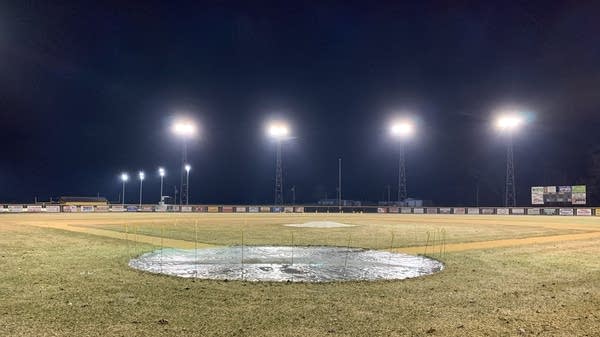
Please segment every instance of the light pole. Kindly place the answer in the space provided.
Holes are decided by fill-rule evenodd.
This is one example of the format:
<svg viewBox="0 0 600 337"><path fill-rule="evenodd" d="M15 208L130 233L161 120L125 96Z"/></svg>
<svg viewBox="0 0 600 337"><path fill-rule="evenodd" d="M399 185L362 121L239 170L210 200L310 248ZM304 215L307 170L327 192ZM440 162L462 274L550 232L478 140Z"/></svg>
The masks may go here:
<svg viewBox="0 0 600 337"><path fill-rule="evenodd" d="M191 165L187 164L184 166L186 173L186 186L188 186L188 188L186 190L186 195L187 193L185 200L186 198L186 205L190 204L189 203L189 174L191 169Z"/></svg>
<svg viewBox="0 0 600 337"><path fill-rule="evenodd" d="M122 182L122 206L124 206L125 188L125 183L128 181L129 177L127 173L122 173L120 177L120 178Z"/></svg>
<svg viewBox="0 0 600 337"><path fill-rule="evenodd" d="M187 155L187 141L193 137L197 133L197 128L194 122L190 120L186 119L182 119L174 122L172 126L172 132L182 140L182 159L181 163L182 167L181 170L180 193L180 197L179 204L188 204L187 198L189 194L187 193L188 187L187 182L184 181L184 174L185 166L188 162Z"/></svg>
<svg viewBox="0 0 600 337"><path fill-rule="evenodd" d="M390 128L390 132L393 137L399 140L400 146L399 166L398 187L398 204L406 200L407 196L406 171L405 144L408 139L414 134L415 130L415 126L411 121L407 120L401 120L393 123Z"/></svg>
<svg viewBox="0 0 600 337"><path fill-rule="evenodd" d="M505 193L505 207L516 207L516 191L514 171L513 135L524 122L523 117L517 112L509 111L503 113L497 117L495 125L496 129L507 135L507 153L506 170Z"/></svg>
<svg viewBox="0 0 600 337"><path fill-rule="evenodd" d="M269 136L277 142L276 162L275 183L275 205L283 205L283 189L282 166L282 142L288 137L289 133L289 129L287 124L283 122L271 122L268 126L267 131Z"/></svg>
<svg viewBox="0 0 600 337"><path fill-rule="evenodd" d="M140 171L138 174L138 175L140 182L140 188L139 205L140 209L142 205L142 195L143 189L142 191L143 186L143 182L145 177L145 175L143 171Z"/></svg>
<svg viewBox="0 0 600 337"><path fill-rule="evenodd" d="M160 167L159 166L158 170L160 178L160 195L159 204L162 204L163 202L163 181L165 174L166 173L164 168Z"/></svg>

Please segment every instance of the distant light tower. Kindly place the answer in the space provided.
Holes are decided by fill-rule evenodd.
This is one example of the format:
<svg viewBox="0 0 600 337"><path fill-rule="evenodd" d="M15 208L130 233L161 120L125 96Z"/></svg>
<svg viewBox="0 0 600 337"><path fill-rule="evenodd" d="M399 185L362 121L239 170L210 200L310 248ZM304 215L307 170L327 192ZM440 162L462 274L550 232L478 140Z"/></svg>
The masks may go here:
<svg viewBox="0 0 600 337"><path fill-rule="evenodd" d="M182 140L182 159L181 163L182 167L181 169L180 192L180 197L179 204L188 204L188 193L187 191L189 187L185 181L184 178L185 165L188 163L187 154L187 144L188 140L195 136L197 131L197 127L193 121L185 119L181 119L174 122L172 126L172 132Z"/></svg>
<svg viewBox="0 0 600 337"><path fill-rule="evenodd" d="M142 203L142 195L143 182L145 178L145 175L143 171L140 171L138 175L140 182L140 188L139 205L141 209Z"/></svg>
<svg viewBox="0 0 600 337"><path fill-rule="evenodd" d="M269 124L267 129L268 135L277 142L276 164L275 183L275 205L283 205L283 195L282 160L282 143L289 135L289 128L287 124L283 122L273 122Z"/></svg>
<svg viewBox="0 0 600 337"><path fill-rule="evenodd" d="M191 165L187 164L184 166L186 173L186 186L187 186L186 190L186 194L187 194L185 198L187 206L189 203L189 174L191 169Z"/></svg>
<svg viewBox="0 0 600 337"><path fill-rule="evenodd" d="M159 166L158 171L160 178L160 203L164 202L163 201L163 183L164 177L166 172L164 168L160 167Z"/></svg>
<svg viewBox="0 0 600 337"><path fill-rule="evenodd" d="M524 122L524 118L517 112L511 111L503 113L497 117L495 124L496 129L506 134L508 139L507 144L506 178L505 187L505 207L516 207L516 192L514 170L513 136L514 132L518 130Z"/></svg>
<svg viewBox="0 0 600 337"><path fill-rule="evenodd" d="M398 202L399 204L407 199L406 167L405 148L405 144L408 139L414 135L415 129L413 122L406 120L401 120L395 122L391 124L390 128L390 132L393 137L399 140L400 148L399 169L398 192Z"/></svg>
<svg viewBox="0 0 600 337"><path fill-rule="evenodd" d="M120 178L122 182L122 206L124 206L125 190L125 183L128 181L129 177L127 173L122 173L120 177Z"/></svg>

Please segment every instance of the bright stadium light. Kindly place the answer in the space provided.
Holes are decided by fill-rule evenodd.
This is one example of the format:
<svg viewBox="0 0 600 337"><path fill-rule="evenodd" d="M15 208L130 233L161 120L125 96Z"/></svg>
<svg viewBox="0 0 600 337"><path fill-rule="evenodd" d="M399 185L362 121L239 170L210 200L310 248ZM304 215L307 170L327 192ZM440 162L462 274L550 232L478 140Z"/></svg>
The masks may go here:
<svg viewBox="0 0 600 337"><path fill-rule="evenodd" d="M187 204L190 202L186 199L189 195L188 191L187 191L189 187L184 179L184 165L188 162L187 153L187 141L195 136L197 132L197 126L192 120L188 119L179 119L175 120L172 126L172 131L177 137L181 138L182 142L182 151L180 189L180 197L179 204Z"/></svg>
<svg viewBox="0 0 600 337"><path fill-rule="evenodd" d="M129 178L128 174L124 172L120 176L120 178L122 182L122 206L124 206L125 190L125 184L128 180Z"/></svg>
<svg viewBox="0 0 600 337"><path fill-rule="evenodd" d="M182 137L189 138L195 135L197 131L196 125L193 121L185 119L181 119L175 121L172 126L172 132L176 135Z"/></svg>
<svg viewBox="0 0 600 337"><path fill-rule="evenodd" d="M525 114L521 111L517 109L504 109L498 114L494 123L494 127L499 131L507 135L506 179L505 184L505 201L504 203L506 207L516 207L516 190L514 168L513 134L521 128L526 123Z"/></svg>
<svg viewBox="0 0 600 337"><path fill-rule="evenodd" d="M186 164L185 167L184 166L186 172L189 173L191 169L191 166L188 164Z"/></svg>
<svg viewBox="0 0 600 337"><path fill-rule="evenodd" d="M520 115L513 113L507 113L509 114L504 114L497 117L495 125L498 130L512 132L516 130L524 124L524 118Z"/></svg>
<svg viewBox="0 0 600 337"><path fill-rule="evenodd" d="M401 120L403 121L397 121L391 124L390 128L390 132L392 136L399 138L407 138L413 135L415 131L415 128L413 123L409 121L405 120Z"/></svg>
<svg viewBox="0 0 600 337"><path fill-rule="evenodd" d="M290 134L290 129L287 123L280 121L273 121L268 124L266 129L268 136L277 141L276 163L275 184L275 205L283 205L283 195L282 152L282 142L288 138Z"/></svg>
<svg viewBox="0 0 600 337"><path fill-rule="evenodd" d="M273 122L271 123L270 123L267 129L269 136L277 140L279 140L283 139L289 135L289 128L286 123L278 122Z"/></svg>
<svg viewBox="0 0 600 337"><path fill-rule="evenodd" d="M415 133L415 126L414 122L408 119L400 119L392 122L389 127L391 136L399 140L400 140L399 174L398 177L398 204L405 201L407 199L406 174L406 159L405 152L406 140L412 137Z"/></svg>

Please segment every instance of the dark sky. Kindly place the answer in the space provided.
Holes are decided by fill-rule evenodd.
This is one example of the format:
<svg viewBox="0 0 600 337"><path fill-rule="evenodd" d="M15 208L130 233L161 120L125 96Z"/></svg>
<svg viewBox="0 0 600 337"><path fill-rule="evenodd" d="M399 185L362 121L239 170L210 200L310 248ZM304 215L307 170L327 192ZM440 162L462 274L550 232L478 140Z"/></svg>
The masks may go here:
<svg viewBox="0 0 600 337"><path fill-rule="evenodd" d="M588 155L600 142L600 6L590 1L498 2L365 2L361 5L283 1L274 6L254 2L144 1L136 5L127 2L1 1L0 14L0 200L22 202L64 195L103 195L115 201L120 191L119 172L146 170L145 202L156 202L159 194L158 166L166 166L168 192L178 181L180 146L168 131L171 118L186 111L201 124L201 137L190 145L192 203L248 203L273 202L274 145L265 138L264 122L274 116L290 119L295 137L284 146L284 183L288 200L290 185L296 185L298 200L308 202L335 194L338 156L344 159L344 198L375 201L383 198L385 185L397 183L398 145L389 139L386 124L395 112L409 111L419 119L418 135L408 147L408 195L448 205L472 203L476 181L480 179L482 204L502 204L505 167L505 140L490 127L495 109L511 103L534 113L531 121L516 137L515 154L519 204L528 204L530 185L554 185L586 182ZM128 184L127 200L137 201L137 181Z"/></svg>

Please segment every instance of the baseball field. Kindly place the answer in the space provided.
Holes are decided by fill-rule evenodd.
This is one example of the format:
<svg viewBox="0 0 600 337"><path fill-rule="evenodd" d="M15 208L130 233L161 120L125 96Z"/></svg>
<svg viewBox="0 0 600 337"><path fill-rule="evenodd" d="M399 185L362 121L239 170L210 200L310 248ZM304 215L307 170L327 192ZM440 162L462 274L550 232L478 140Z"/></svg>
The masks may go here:
<svg viewBox="0 0 600 337"><path fill-rule="evenodd" d="M91 214L0 214L0 336L600 336L600 217L355 214L220 214L99 213ZM141 272L128 266L129 260L144 253L163 248L203 249L230 245L345 246L427 255L445 263L444 271L428 276L399 281L364 281L313 283L221 281L183 278ZM332 223L351 225L339 227L300 226L307 223Z"/></svg>

